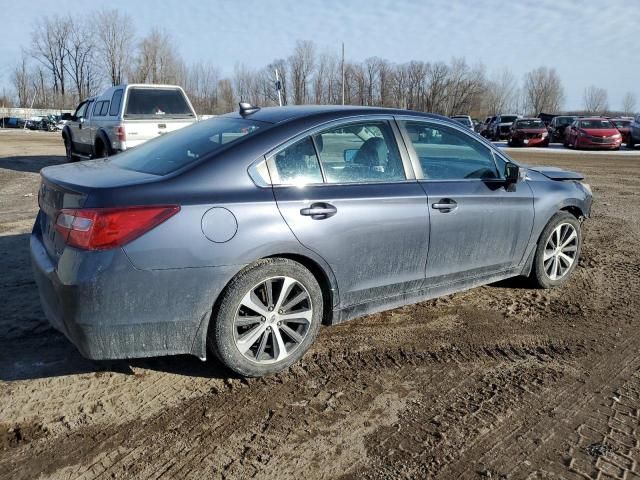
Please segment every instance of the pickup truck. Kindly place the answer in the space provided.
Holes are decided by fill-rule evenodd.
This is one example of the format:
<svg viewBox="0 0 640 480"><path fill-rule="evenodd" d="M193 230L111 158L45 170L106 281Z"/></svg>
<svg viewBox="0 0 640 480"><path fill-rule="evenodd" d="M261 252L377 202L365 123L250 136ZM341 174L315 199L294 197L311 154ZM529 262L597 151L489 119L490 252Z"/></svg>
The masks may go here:
<svg viewBox="0 0 640 480"><path fill-rule="evenodd" d="M197 116L186 94L178 85L125 84L112 87L100 95L88 98L80 103L73 114L64 114L62 120L68 121L61 132L68 162L83 159L106 157L131 148L164 134L187 126L197 121Z"/></svg>

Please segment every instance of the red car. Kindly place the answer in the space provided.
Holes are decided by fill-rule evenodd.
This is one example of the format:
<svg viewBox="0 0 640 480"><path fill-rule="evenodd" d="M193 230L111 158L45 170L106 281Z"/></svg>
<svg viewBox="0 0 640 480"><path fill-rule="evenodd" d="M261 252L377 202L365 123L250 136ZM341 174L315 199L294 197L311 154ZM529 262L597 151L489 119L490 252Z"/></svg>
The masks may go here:
<svg viewBox="0 0 640 480"><path fill-rule="evenodd" d="M624 143L628 141L629 134L630 130L630 126L632 121L631 119L623 118L614 118L609 120L618 130L622 136L622 142Z"/></svg>
<svg viewBox="0 0 640 480"><path fill-rule="evenodd" d="M535 118L523 118L514 121L510 129L508 136L508 145L512 147L518 146L543 147L548 147L550 139L547 127L541 119Z"/></svg>
<svg viewBox="0 0 640 480"><path fill-rule="evenodd" d="M610 149L619 150L622 143L622 136L614 124L605 118L581 118L574 121L565 131L565 138L564 143L565 147L572 147L576 149Z"/></svg>

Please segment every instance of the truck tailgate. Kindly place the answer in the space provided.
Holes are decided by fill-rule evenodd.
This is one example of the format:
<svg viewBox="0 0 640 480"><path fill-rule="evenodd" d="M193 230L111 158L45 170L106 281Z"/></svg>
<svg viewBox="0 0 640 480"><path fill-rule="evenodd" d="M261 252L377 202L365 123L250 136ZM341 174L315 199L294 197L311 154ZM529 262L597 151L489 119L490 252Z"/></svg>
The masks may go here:
<svg viewBox="0 0 640 480"><path fill-rule="evenodd" d="M125 144L126 148L131 148L159 136L185 127L194 123L196 119L190 118L182 119L155 119L151 121L146 119L144 120L126 120L123 124L125 131Z"/></svg>

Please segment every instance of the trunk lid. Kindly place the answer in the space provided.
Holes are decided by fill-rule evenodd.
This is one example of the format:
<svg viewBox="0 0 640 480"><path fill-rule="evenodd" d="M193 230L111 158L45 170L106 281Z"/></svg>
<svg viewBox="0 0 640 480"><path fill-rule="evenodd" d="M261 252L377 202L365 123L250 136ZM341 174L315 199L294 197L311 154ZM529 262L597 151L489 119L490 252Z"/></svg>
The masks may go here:
<svg viewBox="0 0 640 480"><path fill-rule="evenodd" d="M55 228L58 215L62 209L72 209L83 208L91 194L97 190L127 186L156 180L161 177L151 174L122 169L111 164L107 158L97 160L66 164L47 167L41 170L42 179L38 195L38 200L40 211L37 221L41 232L43 243L47 252L52 259L58 259L65 247L65 241Z"/></svg>

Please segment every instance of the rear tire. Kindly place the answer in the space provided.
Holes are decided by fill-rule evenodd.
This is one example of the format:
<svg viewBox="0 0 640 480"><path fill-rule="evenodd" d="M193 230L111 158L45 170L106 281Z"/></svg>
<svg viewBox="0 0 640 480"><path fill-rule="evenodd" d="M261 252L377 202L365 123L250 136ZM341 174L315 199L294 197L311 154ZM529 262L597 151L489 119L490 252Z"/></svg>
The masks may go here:
<svg viewBox="0 0 640 480"><path fill-rule="evenodd" d="M635 143L631 133L629 133L627 141L627 148L630 149L634 149L635 145Z"/></svg>
<svg viewBox="0 0 640 480"><path fill-rule="evenodd" d="M582 243L581 225L578 219L570 213L562 211L553 216L541 234L537 245L530 278L534 286L545 289L556 287L565 283L579 262Z"/></svg>
<svg viewBox="0 0 640 480"><path fill-rule="evenodd" d="M259 261L240 272L225 289L214 308L207 336L209 350L229 369L242 376L255 377L273 374L286 369L302 357L316 338L323 317L323 294L318 282L311 272L297 262L282 258L271 258Z"/></svg>
<svg viewBox="0 0 640 480"><path fill-rule="evenodd" d="M68 163L69 162L73 162L77 161L77 158L74 153L73 148L73 144L71 140L65 135L63 138L65 149L65 155Z"/></svg>

